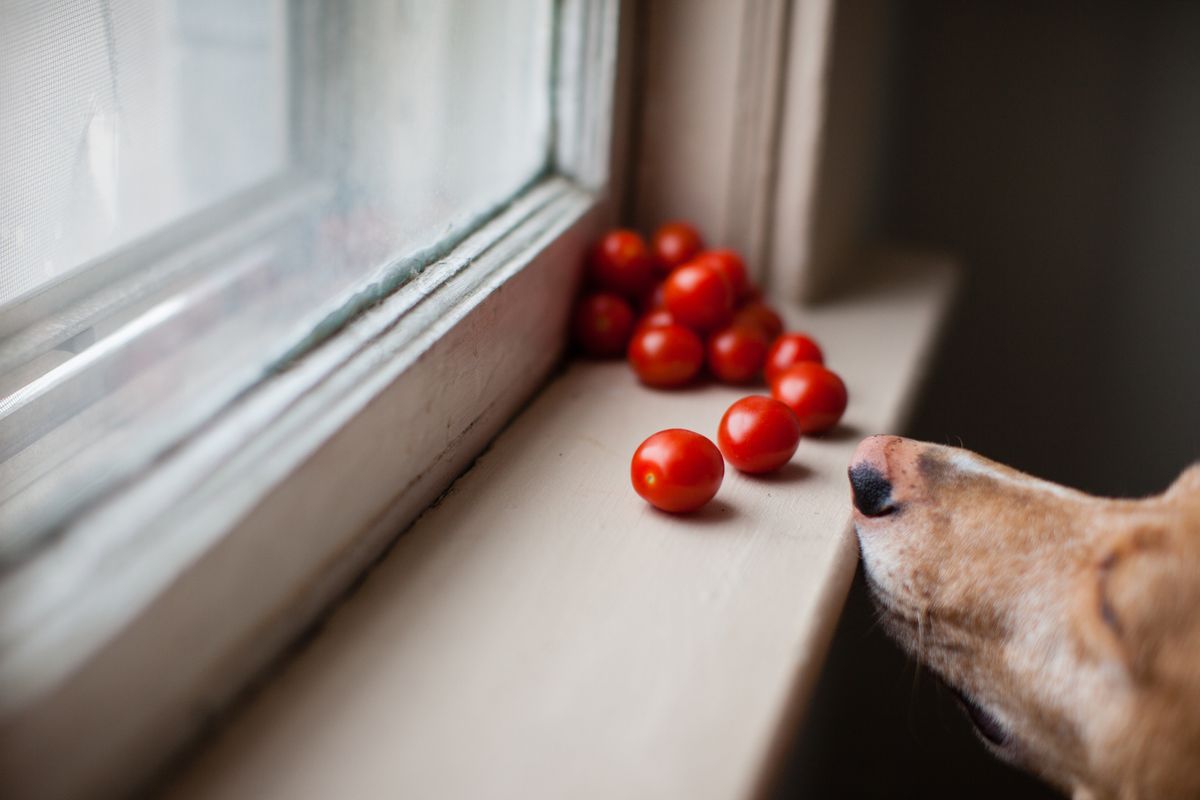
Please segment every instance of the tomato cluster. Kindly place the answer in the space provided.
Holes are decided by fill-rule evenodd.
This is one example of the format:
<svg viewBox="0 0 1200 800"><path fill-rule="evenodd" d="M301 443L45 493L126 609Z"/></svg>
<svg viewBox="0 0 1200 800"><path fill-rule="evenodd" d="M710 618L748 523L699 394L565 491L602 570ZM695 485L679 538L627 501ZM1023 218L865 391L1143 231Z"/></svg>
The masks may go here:
<svg viewBox="0 0 1200 800"><path fill-rule="evenodd" d="M680 429L665 430L647 439L633 456L632 477L636 491L654 505L670 512L697 509L714 496L724 475L722 456L740 471L755 473L777 469L792 458L802 434L820 434L836 425L849 399L841 378L825 367L822 348L807 334L785 331L782 319L760 296L740 255L729 249L706 249L700 233L689 223L676 221L660 226L648 243L636 230L611 230L595 244L588 256L585 289L572 318L572 334L577 347L591 357L606 358L624 354L641 383L663 390L688 385L705 371L723 384L748 385L765 380L773 397L751 395L733 404L720 422L717 447L702 435Z"/></svg>
<svg viewBox="0 0 1200 800"><path fill-rule="evenodd" d="M660 227L648 244L635 230L612 230L594 245L587 260L587 289L576 308L571 327L576 344L583 353L596 357L611 357L623 351L642 383L659 388L679 387L694 381L706 365L716 378L729 383L749 383L759 378L771 343L783 328L777 313L755 298L743 260L732 250L706 250L699 232L687 222L671 222Z"/></svg>

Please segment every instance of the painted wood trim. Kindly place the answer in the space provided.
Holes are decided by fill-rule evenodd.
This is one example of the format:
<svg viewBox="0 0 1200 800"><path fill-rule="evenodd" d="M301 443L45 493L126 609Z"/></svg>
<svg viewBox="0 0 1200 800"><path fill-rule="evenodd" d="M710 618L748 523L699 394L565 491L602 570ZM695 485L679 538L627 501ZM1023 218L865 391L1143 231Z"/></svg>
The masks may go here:
<svg viewBox="0 0 1200 800"><path fill-rule="evenodd" d="M879 196L885 188L881 169L884 134L888 124L889 69L898 12L896 4L872 0L814 0L798 3L791 27L792 56L785 81L784 104L771 260L772 283L783 295L805 302L819 301L854 283L865 254L877 244Z"/></svg>
<svg viewBox="0 0 1200 800"><path fill-rule="evenodd" d="M830 16L834 0L738 0L659 0L644 7L646 22L639 38L645 66L641 71L635 176L636 189L630 200L629 214L639 229L650 230L670 218L692 219L707 235L711 246L731 246L743 252L753 275L782 297L797 298L806 261L778 245L806 235L813 198L821 121Z"/></svg>
<svg viewBox="0 0 1200 800"><path fill-rule="evenodd" d="M789 45L789 24L793 3L789 0L758 0L744 4L738 68L737 92L734 99L734 127L731 160L727 231L727 244L743 254L755 279L766 284L770 262L770 238L774 215L776 180L779 169L779 131L783 106L784 65Z"/></svg>
<svg viewBox="0 0 1200 800"><path fill-rule="evenodd" d="M652 230L667 219L684 218L696 222L715 246L733 246L745 255L752 272L776 295L799 303L821 300L842 284L853 284L855 267L876 243L872 217L880 187L877 167L880 133L884 117L887 57L894 9L876 0L738 0L657 0L643 9L647 21L640 40L645 53L638 110L635 188L628 202L629 218L642 230Z"/></svg>
<svg viewBox="0 0 1200 800"><path fill-rule="evenodd" d="M735 125L734 100L738 92L739 48L745 3L722 0L658 0L640 4L642 22L637 39L641 65L638 81L636 139L629 218L639 229L650 231L663 222L677 217L693 221L713 245L728 242L731 174Z"/></svg>
<svg viewBox="0 0 1200 800"><path fill-rule="evenodd" d="M622 100L612 89L618 72L621 14L619 0L562 0L559 7L558 46L559 59L556 86L556 122L555 171L592 191L604 191L612 171L612 118Z"/></svg>
<svg viewBox="0 0 1200 800"><path fill-rule="evenodd" d="M770 245L768 256L768 282L773 292L797 302L811 299L812 271L822 269L812 264L814 230L813 223L819 201L817 177L825 124L826 80L830 56L834 0L808 0L797 3L789 20L789 51L785 64L776 173L775 201L771 210Z"/></svg>

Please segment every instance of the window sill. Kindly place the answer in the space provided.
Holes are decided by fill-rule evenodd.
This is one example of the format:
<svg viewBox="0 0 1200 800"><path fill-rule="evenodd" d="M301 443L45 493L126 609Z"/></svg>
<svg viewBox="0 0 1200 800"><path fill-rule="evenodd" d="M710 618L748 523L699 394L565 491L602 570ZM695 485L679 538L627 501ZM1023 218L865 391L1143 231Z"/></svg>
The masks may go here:
<svg viewBox="0 0 1200 800"><path fill-rule="evenodd" d="M855 567L844 469L859 437L900 427L953 289L953 271L930 259L909 259L855 294L809 311L787 310L789 321L816 334L852 391L844 425L829 438L804 440L791 466L774 479L751 479L730 470L717 500L695 518L676 518L653 511L634 497L627 480L628 456L645 436L664 427L687 427L712 434L725 407L745 391L714 386L673 393L644 390L622 364L574 364L527 408L443 500L419 519L305 651L269 683L170 787L172 797L269 797L374 796L742 797L761 791L810 693Z"/></svg>

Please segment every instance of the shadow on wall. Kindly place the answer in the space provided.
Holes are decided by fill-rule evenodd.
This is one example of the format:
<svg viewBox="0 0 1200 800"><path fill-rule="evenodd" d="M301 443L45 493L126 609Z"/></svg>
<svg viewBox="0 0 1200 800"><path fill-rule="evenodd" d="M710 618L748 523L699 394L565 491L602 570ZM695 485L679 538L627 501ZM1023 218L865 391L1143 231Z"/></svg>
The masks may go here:
<svg viewBox="0 0 1200 800"><path fill-rule="evenodd" d="M1150 3L963 3L956 0L925 0L909 5L901 26L895 134L889 146L889 200L882 224L890 239L931 243L959 255L967 271L962 300L911 432L917 437L966 446L1019 468L1096 493L1133 496L1157 492L1200 453L1200 192L1200 4Z"/></svg>

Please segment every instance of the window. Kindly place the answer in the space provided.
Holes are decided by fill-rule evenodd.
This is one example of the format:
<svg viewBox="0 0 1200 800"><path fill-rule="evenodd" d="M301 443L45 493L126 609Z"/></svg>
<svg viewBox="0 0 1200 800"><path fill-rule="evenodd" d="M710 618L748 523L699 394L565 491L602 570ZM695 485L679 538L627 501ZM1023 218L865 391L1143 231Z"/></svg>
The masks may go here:
<svg viewBox="0 0 1200 800"><path fill-rule="evenodd" d="M548 169L551 155L551 0L336 3L224 0L208 3L119 0L55 6L9 0L0 39L0 103L6 110L0 141L0 332L4 384L0 410L0 554L11 563L36 544L272 373L322 342L326 334L451 250Z"/></svg>
<svg viewBox="0 0 1200 800"><path fill-rule="evenodd" d="M196 728L199 709L227 696L275 653L464 468L557 363L580 251L609 213L618 2L585 0L221 0L209 3L103 0L84 4L0 0L0 556L0 730L17 732L0 751L0 772L47 791L121 791ZM167 630L175 647L138 646ZM132 697L115 722L108 702ZM70 738L55 723L64 713L73 720Z"/></svg>
<svg viewBox="0 0 1200 800"><path fill-rule="evenodd" d="M0 255L0 304L8 305L69 275L75 270L152 231L272 177L287 167L286 12L280 3L158 3L147 0L70 5L17 4L0 35L0 70L7 124L0 139L0 168L5 190L0 209L4 225Z"/></svg>

